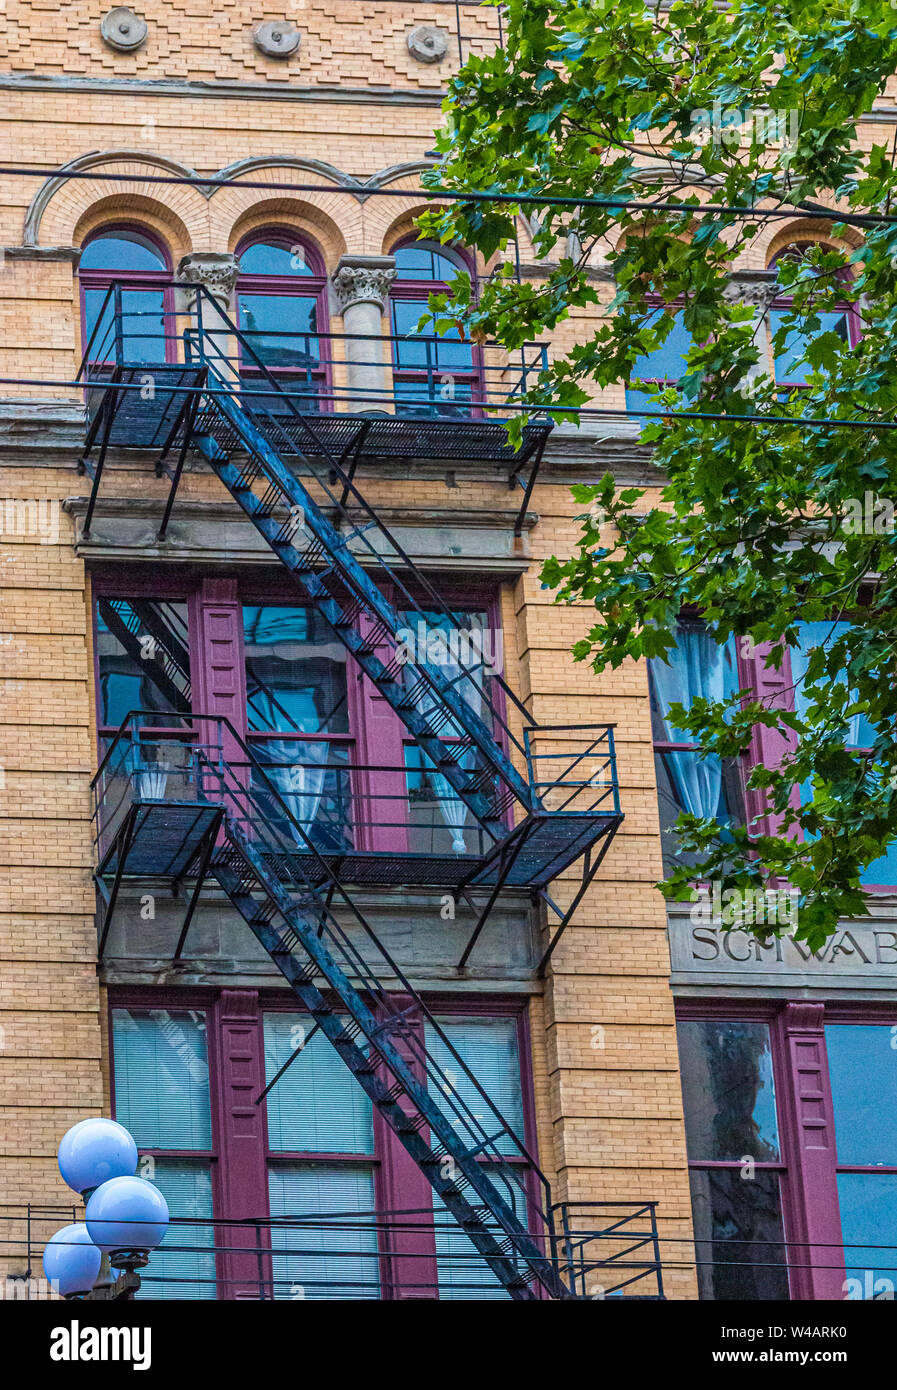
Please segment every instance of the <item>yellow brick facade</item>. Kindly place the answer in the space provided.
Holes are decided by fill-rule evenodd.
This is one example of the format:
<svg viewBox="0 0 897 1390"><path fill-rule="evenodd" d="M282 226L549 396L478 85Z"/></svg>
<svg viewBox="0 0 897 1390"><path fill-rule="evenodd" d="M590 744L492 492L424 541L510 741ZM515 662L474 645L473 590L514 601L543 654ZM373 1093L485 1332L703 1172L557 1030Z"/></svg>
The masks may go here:
<svg viewBox="0 0 897 1390"><path fill-rule="evenodd" d="M78 404L60 384L73 378L82 351L76 265L71 250L104 223L137 219L163 237L175 268L186 254L231 252L246 232L275 220L315 240L331 273L342 255L387 254L420 210L418 163L432 146L438 95L458 57L453 5L299 0L285 14L303 33L298 57L284 64L264 58L251 43L254 25L283 15L228 3L160 3L146 11L150 38L135 55L116 54L100 40L100 0L58 8L9 0L0 41L0 78L7 78L0 129L0 165L52 171L74 160L96 174L137 174L145 183L0 175L0 378L40 378L44 386L0 385L4 400ZM628 666L599 678L568 655L589 621L589 613L555 607L537 579L542 558L569 553L578 533L568 482L597 476L607 465L592 437L565 469L549 470L531 500L538 522L524 533L525 573L505 575L502 586L508 676L542 724L615 723L624 824L542 981L532 981L530 1020L540 1156L558 1199L658 1201L670 1297L693 1298L696 1289L686 1255L691 1221L664 902L653 886L662 873L645 670ZM97 974L89 783L96 764L94 677L87 563L75 550L73 512L61 504L87 495L87 480L77 472L77 441L42 446L39 414L33 432L0 431L0 521L3 499L52 501L53 536L0 534L0 804L0 1202L68 1203L54 1163L59 1136L75 1120L109 1110L105 1004ZM375 506L450 510L459 517L511 508L506 480L486 471L390 479L368 466L359 480ZM106 478L105 497L163 502L169 485L145 467L118 458ZM424 23L447 29L450 55L438 67L416 63L405 46L408 31ZM262 161L218 189L158 185L149 179L179 171L214 175L243 160ZM227 503L212 474L199 468L184 477L182 503ZM386 170L383 187L408 190L406 198L359 198L339 186L347 175L362 184ZM553 347L562 352L593 321L578 313L560 328ZM492 20L472 7L462 9L465 32L481 42ZM776 229L756 238L751 265L764 266ZM576 887L572 873L553 888L562 907ZM315 184L325 191L290 193L273 186L285 182ZM633 446L625 468L651 474ZM600 403L619 406L620 393L609 391ZM524 226L520 254L532 259Z"/></svg>

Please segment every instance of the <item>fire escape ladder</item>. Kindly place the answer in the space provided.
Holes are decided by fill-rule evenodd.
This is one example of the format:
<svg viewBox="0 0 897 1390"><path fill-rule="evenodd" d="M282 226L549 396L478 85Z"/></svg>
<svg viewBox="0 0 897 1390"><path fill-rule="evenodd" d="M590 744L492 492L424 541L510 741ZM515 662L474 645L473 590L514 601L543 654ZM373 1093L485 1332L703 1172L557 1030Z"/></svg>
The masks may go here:
<svg viewBox="0 0 897 1390"><path fill-rule="evenodd" d="M232 815L227 818L224 845L213 856L211 872L294 992L512 1299L567 1298L571 1296L546 1251L551 1249L550 1218L541 1235L534 1235L511 1205L516 1194L525 1212L530 1205L522 1186L515 1191L497 1141L515 1137L490 1101L493 1114L482 1126L424 1044L408 1050L407 1002L439 1032L424 1004L341 886L336 889L355 922L384 958L381 970L399 983L406 1007L397 1010L379 976L329 907L328 894L304 879L294 859L267 839L262 818L255 816L247 833ZM499 1183L508 1184L508 1198L499 1189ZM404 1050L395 1044L398 1037L405 1039ZM349 977L358 981L365 998Z"/></svg>
<svg viewBox="0 0 897 1390"><path fill-rule="evenodd" d="M246 397L218 392L202 415L207 441L203 449L216 474L355 659L477 821L498 841L508 833L504 812L515 799L531 810L531 791L482 718L458 689L459 678L450 681L438 665L400 653L401 633L407 627L358 560L351 543L372 529L385 537L393 548L396 543L371 511L363 528L357 527L346 536L339 531L262 430ZM246 461L231 462L224 449L245 451ZM486 765L489 772L465 766L472 755ZM483 788L488 780L496 787L488 795ZM476 680L463 669L459 680Z"/></svg>

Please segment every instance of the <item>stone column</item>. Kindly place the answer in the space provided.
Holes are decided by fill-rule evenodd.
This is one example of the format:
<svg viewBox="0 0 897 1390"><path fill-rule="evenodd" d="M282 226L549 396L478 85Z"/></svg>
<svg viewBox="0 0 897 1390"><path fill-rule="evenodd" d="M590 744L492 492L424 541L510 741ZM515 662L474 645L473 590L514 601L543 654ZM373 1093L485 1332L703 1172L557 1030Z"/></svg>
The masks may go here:
<svg viewBox="0 0 897 1390"><path fill-rule="evenodd" d="M349 336L344 345L350 408L384 414L393 393L391 374L391 354L382 338L382 316L385 312L390 286L396 275L394 256L343 255L332 277L338 307L343 319L344 333Z"/></svg>
<svg viewBox="0 0 897 1390"><path fill-rule="evenodd" d="M230 253L198 252L183 257L178 267L177 278L181 284L201 286L207 293L202 298L200 314L197 310L198 293L186 288L179 292L178 315L184 327L188 327L188 316L193 319L194 330L200 317L211 367L227 380L237 381L238 377L237 345L221 314L226 314L232 322L236 322L235 288L239 269L236 257Z"/></svg>
<svg viewBox="0 0 897 1390"><path fill-rule="evenodd" d="M756 385L768 378L770 374L768 362L768 327L767 314L777 289L777 276L774 270L753 271L745 270L733 272L730 276L724 294L727 300L750 306L753 311L755 330L755 339L760 355L760 361L748 371L742 387L750 394Z"/></svg>

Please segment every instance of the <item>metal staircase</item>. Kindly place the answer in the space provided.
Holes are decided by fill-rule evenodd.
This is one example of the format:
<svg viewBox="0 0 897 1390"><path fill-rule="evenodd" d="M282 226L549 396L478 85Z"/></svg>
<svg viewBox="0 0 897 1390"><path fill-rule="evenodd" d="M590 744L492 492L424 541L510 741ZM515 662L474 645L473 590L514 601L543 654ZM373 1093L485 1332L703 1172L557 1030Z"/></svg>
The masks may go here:
<svg viewBox="0 0 897 1390"><path fill-rule="evenodd" d="M213 327L203 323L204 291L196 295L191 322L178 337L179 362L160 362L152 391L137 395L137 382L157 369L126 360L120 288L108 323L112 343L91 342L82 365L92 415L83 469L93 481L82 536L88 536L108 452L119 447L161 446L160 468L173 484L162 522L166 527L188 448L197 449L318 613L382 696L483 833L487 849L470 858L322 851L229 721L191 710L187 647L151 615L103 599L102 617L130 653L144 630L157 645L148 675L191 730L160 753L141 730L141 712L128 716L102 761L94 782L98 853L97 882L105 903L101 956L124 877L152 873L195 884L175 956L180 954L204 879L214 878L512 1299L574 1297L556 1271L549 1187L532 1159L458 1055L354 901L350 885L361 882L433 884L468 898L474 888L488 891L463 966L504 884L520 885L546 900L549 880L584 856L583 881L549 947L547 957L601 862L621 818L610 729L574 751L566 775L541 776L533 720L512 690L483 660L453 662L454 675L402 645L401 633L430 614L453 615L358 488L354 477L373 420L339 416L343 447L337 456L302 398L286 392L215 304ZM488 1123L475 1115L408 1017L410 1012L425 1021L487 1107ZM475 448L507 449L492 421L472 421ZM526 448L536 451L546 427L532 427ZM418 450L426 443L426 427L415 421Z"/></svg>
<svg viewBox="0 0 897 1390"><path fill-rule="evenodd" d="M552 1232L549 1188L531 1156L474 1078L401 969L370 928L339 881L329 875L317 886L302 872L303 859L286 843L283 828L264 813L257 796L225 763L216 761L202 767L203 782L232 808L225 821L225 842L212 856L210 870L299 999L511 1297L517 1299L569 1297L549 1255ZM471 1111L417 1030L408 1027L411 1013L428 1024L489 1109L487 1124ZM526 1159L525 1177L507 1159L509 1151ZM334 899L355 929L357 940L333 908Z"/></svg>

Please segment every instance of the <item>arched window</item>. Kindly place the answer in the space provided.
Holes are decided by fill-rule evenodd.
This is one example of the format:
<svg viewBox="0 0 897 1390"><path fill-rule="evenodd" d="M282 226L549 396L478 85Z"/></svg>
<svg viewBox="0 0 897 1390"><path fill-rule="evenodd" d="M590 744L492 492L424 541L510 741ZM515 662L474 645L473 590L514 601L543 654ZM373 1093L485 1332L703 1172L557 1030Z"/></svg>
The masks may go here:
<svg viewBox="0 0 897 1390"><path fill-rule="evenodd" d="M846 301L818 311L820 329L809 332L796 328L789 333L785 344L776 351L773 345L773 361L775 381L786 392L792 389L807 386L810 367L805 357L809 344L820 334L834 332L845 342L852 346L860 339L859 320L855 307ZM773 300L769 313L769 332L772 340L792 309L793 301L791 295L781 294ZM802 260L816 242L795 242L784 248L773 260L771 269L784 260Z"/></svg>
<svg viewBox="0 0 897 1390"><path fill-rule="evenodd" d="M237 291L238 323L247 346L241 353L241 375L250 381L261 374L262 366L278 376L293 393L313 397L320 406L327 392L327 347L319 335L327 330L326 279L323 261L314 248L302 242L289 230L267 229L248 238L238 246L239 275Z"/></svg>
<svg viewBox="0 0 897 1390"><path fill-rule="evenodd" d="M171 266L167 251L151 234L137 226L108 227L92 236L83 247L79 265L84 349L91 362L154 363L173 359L176 355L173 310Z"/></svg>
<svg viewBox="0 0 897 1390"><path fill-rule="evenodd" d="M427 416L455 416L472 414L483 397L482 355L474 345L461 341L458 329L451 329L437 338L431 333L417 334L416 326L425 310L429 294L446 292L459 269L470 269L459 255L425 241L408 241L394 249L397 274L390 291L391 331L393 335L394 390L398 407L405 413Z"/></svg>

